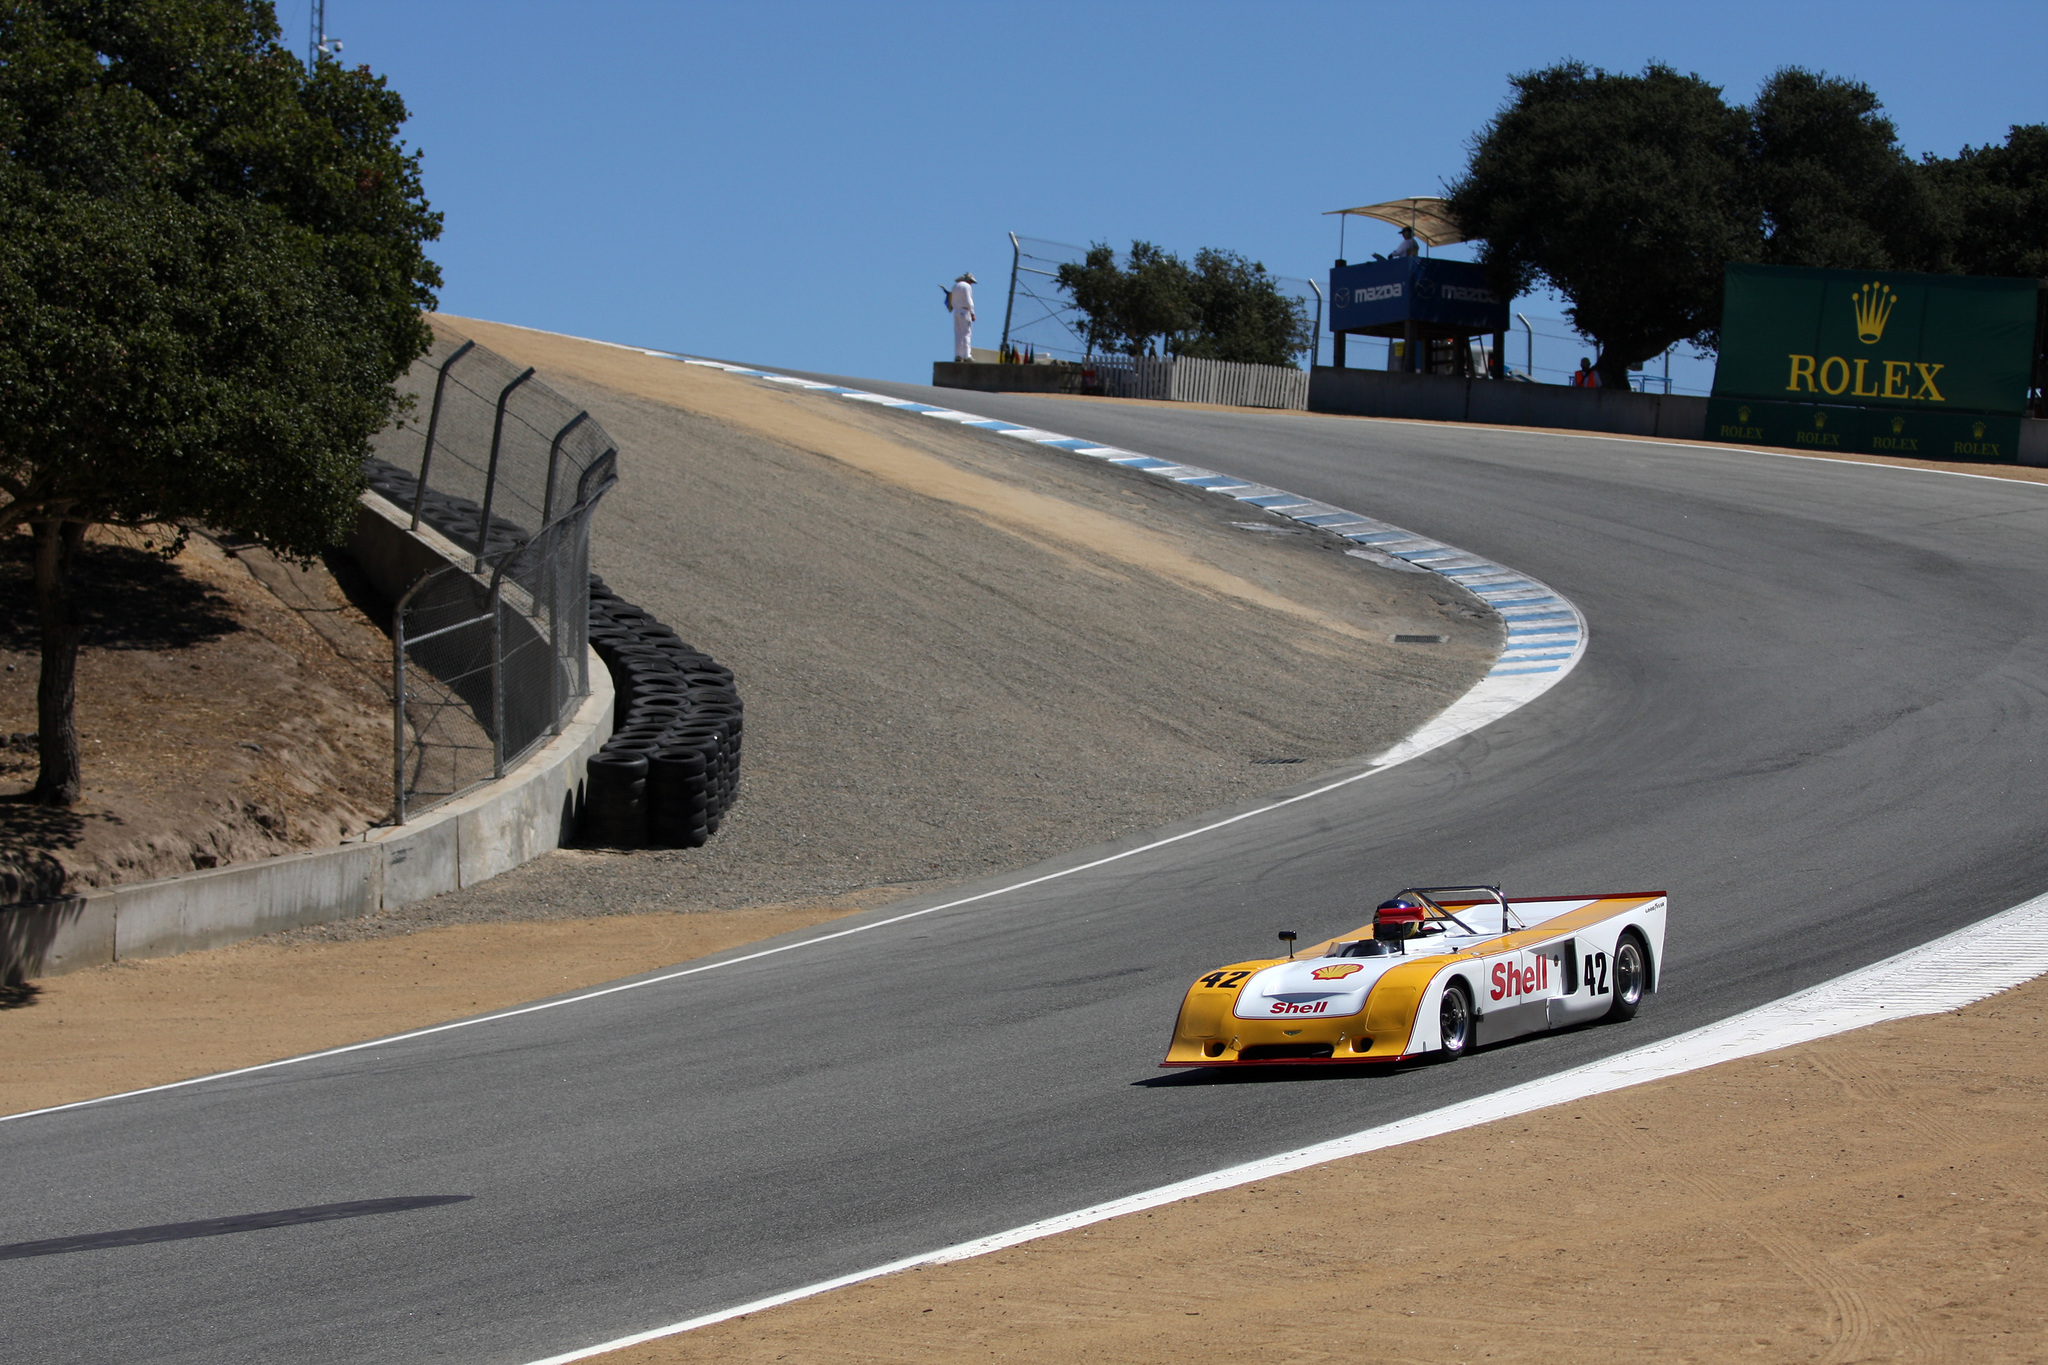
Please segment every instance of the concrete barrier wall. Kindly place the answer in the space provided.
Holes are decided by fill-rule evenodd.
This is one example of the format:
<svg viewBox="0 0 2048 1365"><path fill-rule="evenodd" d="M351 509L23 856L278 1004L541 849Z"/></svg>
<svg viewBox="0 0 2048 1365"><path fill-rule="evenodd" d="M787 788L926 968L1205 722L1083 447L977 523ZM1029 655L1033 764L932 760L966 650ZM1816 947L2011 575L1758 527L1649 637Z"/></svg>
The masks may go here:
<svg viewBox="0 0 2048 1365"><path fill-rule="evenodd" d="M2048 466L2048 419L2023 418L2021 422L2021 433L2018 448L2018 463L2031 466Z"/></svg>
<svg viewBox="0 0 2048 1365"><path fill-rule="evenodd" d="M613 731L614 694L610 674L592 651L588 659L592 692L561 732L496 782L435 808L413 824L376 829L340 847L287 855L40 902L0 907L0 979L48 976L119 960L171 955L307 925L359 917L490 879L561 845L573 834L580 811L587 760ZM372 582L395 599L420 572L471 557L431 530L405 531L405 517L376 494L366 494L357 543L352 546Z"/></svg>
<svg viewBox="0 0 2048 1365"><path fill-rule="evenodd" d="M1010 365L957 362L934 362L932 382L934 386L986 392L1064 393L1078 391L1078 371L1066 365Z"/></svg>
<svg viewBox="0 0 2048 1365"><path fill-rule="evenodd" d="M1586 389L1492 379L1318 367L1310 375L1308 407L1311 412L1442 421L1466 421L1496 425L1548 427L1683 439L1704 439L1707 399L1695 396L1650 394L1618 389Z"/></svg>

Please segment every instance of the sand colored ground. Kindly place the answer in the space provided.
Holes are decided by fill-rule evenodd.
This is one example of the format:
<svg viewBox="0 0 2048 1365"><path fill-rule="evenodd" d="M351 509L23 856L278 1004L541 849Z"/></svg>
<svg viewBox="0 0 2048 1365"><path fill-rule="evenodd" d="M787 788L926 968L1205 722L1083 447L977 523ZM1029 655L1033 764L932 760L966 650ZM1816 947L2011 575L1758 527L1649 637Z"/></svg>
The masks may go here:
<svg viewBox="0 0 2048 1365"><path fill-rule="evenodd" d="M883 896L867 895L799 907L766 907L715 914L661 914L501 924L457 924L394 937L340 943L255 941L163 959L127 961L43 980L0 998L0 1113L16 1113L284 1058L492 1011L625 977L823 922L868 907Z"/></svg>
<svg viewBox="0 0 2048 1365"><path fill-rule="evenodd" d="M152 552L145 533L95 530L72 573L83 624L76 711L83 762L83 799L64 811L15 799L33 783L39 645L25 534L6 537L0 551L0 736L20 736L0 754L0 901L29 900L335 843L382 817L389 808L389 702L379 669L388 670L388 641L319 563L299 569L251 546L232 553L198 535L170 562Z"/></svg>
<svg viewBox="0 0 2048 1365"><path fill-rule="evenodd" d="M1887 1025L1212 1195L952 1265L912 1271L603 1357L616 1365L795 1361L834 1364L1000 1360L1184 1365L1187 1361L1510 1362L2031 1362L2048 1358L2048 1067L2041 1048L2048 994L2047 979L1959 1012ZM1367 1079L1328 1081L1334 1103Z"/></svg>

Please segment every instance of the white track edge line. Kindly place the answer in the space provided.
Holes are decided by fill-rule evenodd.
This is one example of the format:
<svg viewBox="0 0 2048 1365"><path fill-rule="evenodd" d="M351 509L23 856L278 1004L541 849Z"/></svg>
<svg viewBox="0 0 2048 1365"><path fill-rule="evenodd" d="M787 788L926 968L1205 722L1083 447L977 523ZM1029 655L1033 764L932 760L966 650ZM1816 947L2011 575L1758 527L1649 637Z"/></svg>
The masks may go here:
<svg viewBox="0 0 2048 1365"><path fill-rule="evenodd" d="M2042 895L1965 928L1816 986L1710 1025L1551 1076L1310 1146L1222 1169L944 1248L530 1363L534 1365L563 1365L684 1333L906 1270L965 1260L1122 1216L1292 1173L1328 1162L1450 1133L1890 1021L1958 1009L2048 973L2048 895ZM1927 970L1944 959L1961 959L1976 970L1959 975Z"/></svg>

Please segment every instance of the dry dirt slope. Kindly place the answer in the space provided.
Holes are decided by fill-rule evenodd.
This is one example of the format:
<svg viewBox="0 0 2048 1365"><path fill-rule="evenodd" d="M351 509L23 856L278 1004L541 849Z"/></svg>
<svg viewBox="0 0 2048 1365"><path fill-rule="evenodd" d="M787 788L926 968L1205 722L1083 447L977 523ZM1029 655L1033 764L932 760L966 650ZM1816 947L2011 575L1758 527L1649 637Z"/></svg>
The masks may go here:
<svg viewBox="0 0 2048 1365"><path fill-rule="evenodd" d="M884 886L913 890L1016 866L1283 786L1395 742L1475 683L1499 648L1499 620L1434 576L1391 572L1346 556L1332 536L1242 530L1232 522L1268 520L1252 509L1064 454L585 341L450 317L436 324L539 369L547 382L598 415L621 445L623 481L599 515L594 563L613 586L737 670L748 708L745 796L706 849L618 858L563 854L386 922L336 932L381 932L393 923L784 903ZM1442 646L1393 646L1394 632L1448 635Z"/></svg>

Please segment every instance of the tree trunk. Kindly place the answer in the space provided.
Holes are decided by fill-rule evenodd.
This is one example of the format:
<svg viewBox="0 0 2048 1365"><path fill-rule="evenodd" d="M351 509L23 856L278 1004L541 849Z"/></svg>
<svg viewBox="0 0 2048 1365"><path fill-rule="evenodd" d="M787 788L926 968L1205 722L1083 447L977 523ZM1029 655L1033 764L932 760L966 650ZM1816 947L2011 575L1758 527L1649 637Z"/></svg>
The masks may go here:
<svg viewBox="0 0 2048 1365"><path fill-rule="evenodd" d="M1630 386L1628 380L1631 364L1627 359L1604 352L1596 361L1594 368L1599 373L1602 388L1627 390Z"/></svg>
<svg viewBox="0 0 2048 1365"><path fill-rule="evenodd" d="M70 806L79 799L81 788L81 756L75 721L75 668L80 633L70 600L69 572L87 528L82 523L54 519L35 523L34 575L40 631L40 670L38 696L39 777L29 796L44 804Z"/></svg>

